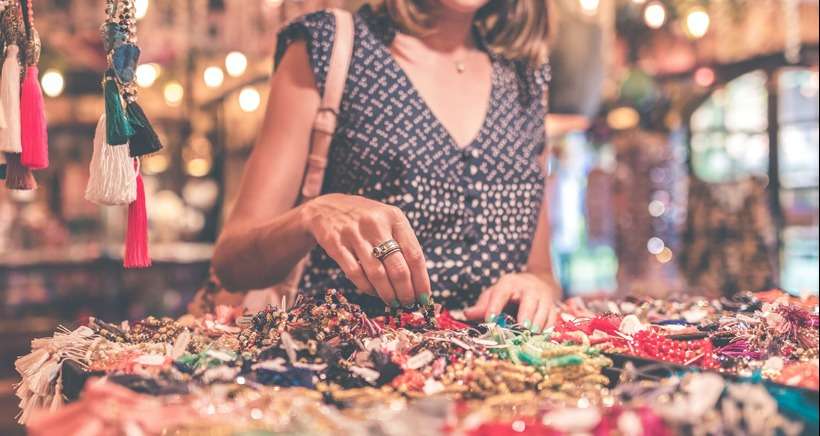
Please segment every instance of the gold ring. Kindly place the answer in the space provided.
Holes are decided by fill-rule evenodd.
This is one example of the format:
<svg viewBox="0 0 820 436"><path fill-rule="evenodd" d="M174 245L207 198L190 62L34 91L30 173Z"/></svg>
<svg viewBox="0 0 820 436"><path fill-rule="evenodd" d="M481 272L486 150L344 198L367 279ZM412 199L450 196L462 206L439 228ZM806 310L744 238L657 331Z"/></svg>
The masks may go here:
<svg viewBox="0 0 820 436"><path fill-rule="evenodd" d="M372 253L374 257L381 261L391 254L397 252L401 251L401 248L397 241L390 239L374 247Z"/></svg>

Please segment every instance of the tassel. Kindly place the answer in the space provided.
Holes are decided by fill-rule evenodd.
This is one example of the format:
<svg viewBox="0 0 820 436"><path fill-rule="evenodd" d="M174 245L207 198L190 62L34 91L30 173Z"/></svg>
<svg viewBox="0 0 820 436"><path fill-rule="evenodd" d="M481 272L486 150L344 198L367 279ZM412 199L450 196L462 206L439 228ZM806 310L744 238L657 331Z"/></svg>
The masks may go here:
<svg viewBox="0 0 820 436"><path fill-rule="evenodd" d="M154 153L162 149L162 145L158 136L140 105L135 100L127 103L126 112L130 123L134 130L134 133L129 142L130 156L137 157Z"/></svg>
<svg viewBox="0 0 820 436"><path fill-rule="evenodd" d="M37 188L37 183L30 169L24 166L21 162L19 153L5 153L5 157L7 162L6 167L6 188L13 190L33 190Z"/></svg>
<svg viewBox="0 0 820 436"><path fill-rule="evenodd" d="M136 182L137 188L137 197L135 201L129 205L128 214L128 224L127 228L124 261L124 268L145 268L151 266L151 261L148 249L148 228L146 207L145 200L144 183L138 169ZM135 160L135 165L139 161Z"/></svg>
<svg viewBox="0 0 820 436"><path fill-rule="evenodd" d="M19 50L18 45L7 45L6 52L6 58L3 64L2 71L2 81L0 84L0 103L3 107L3 111L5 115L5 129L0 137L0 151L11 153L22 153L21 138L20 113L20 68L18 62L18 56Z"/></svg>
<svg viewBox="0 0 820 436"><path fill-rule="evenodd" d="M106 116L102 115L98 122L94 137L94 146L89 170L90 174L85 194L87 200L99 205L126 205L132 203L137 198L136 177L131 158L128 155L128 147L112 146L105 143L107 122Z"/></svg>
<svg viewBox="0 0 820 436"><path fill-rule="evenodd" d="M6 176L7 167L5 157L5 153L1 152L0 152L0 180L5 180ZM0 132L1 135L3 133L1 132Z"/></svg>
<svg viewBox="0 0 820 436"><path fill-rule="evenodd" d="M39 75L37 66L28 66L22 88L20 107L22 150L21 162L30 169L43 169L49 166L47 128L45 117L45 111L42 91L38 79Z"/></svg>
<svg viewBox="0 0 820 436"><path fill-rule="evenodd" d="M104 86L104 94L106 118L107 122L106 129L107 134L106 141L109 145L122 145L128 143L129 137L135 133L124 113L121 99L117 85L112 76L107 74Z"/></svg>

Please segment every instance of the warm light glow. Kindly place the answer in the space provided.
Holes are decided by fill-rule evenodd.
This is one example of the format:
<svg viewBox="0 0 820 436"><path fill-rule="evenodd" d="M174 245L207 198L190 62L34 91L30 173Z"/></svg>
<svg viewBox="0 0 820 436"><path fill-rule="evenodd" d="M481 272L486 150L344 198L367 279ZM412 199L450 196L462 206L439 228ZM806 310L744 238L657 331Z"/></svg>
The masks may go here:
<svg viewBox="0 0 820 436"><path fill-rule="evenodd" d="M225 64L226 70L229 75L233 77L237 77L242 75L246 71L248 62L246 57L243 53L236 51L228 53L225 59Z"/></svg>
<svg viewBox="0 0 820 436"><path fill-rule="evenodd" d="M715 73L713 69L706 67L699 67L695 72L693 77L694 81L698 86L706 88L714 84L715 80Z"/></svg>
<svg viewBox="0 0 820 436"><path fill-rule="evenodd" d="M651 254L658 255L663 251L666 246L663 240L657 237L653 237L648 240L647 245L647 249Z"/></svg>
<svg viewBox="0 0 820 436"><path fill-rule="evenodd" d="M592 15L596 13L600 4L600 0L579 0L580 6L583 11L588 15Z"/></svg>
<svg viewBox="0 0 820 436"><path fill-rule="evenodd" d="M271 8L276 8L282 5L283 1L284 0L266 0L265 2L265 6Z"/></svg>
<svg viewBox="0 0 820 436"><path fill-rule="evenodd" d="M139 65L136 69L136 83L141 87L145 88L149 87L153 85L160 74L160 69L159 65L152 63L147 64L143 64Z"/></svg>
<svg viewBox="0 0 820 436"><path fill-rule="evenodd" d="M694 8L686 15L685 22L685 28L686 32L690 37L695 39L703 37L708 31L710 24L710 16L703 8Z"/></svg>
<svg viewBox="0 0 820 436"><path fill-rule="evenodd" d="M611 110L607 115L607 124L612 128L616 130L623 130L632 128L638 125L640 121L640 115L633 107L623 106Z"/></svg>
<svg viewBox="0 0 820 436"><path fill-rule="evenodd" d="M171 81L165 85L164 92L164 97L167 104L171 106L176 106L180 104L184 96L184 88L179 82L175 81Z"/></svg>
<svg viewBox="0 0 820 436"><path fill-rule="evenodd" d="M673 257L673 253L668 247L664 247L661 251L661 252L656 255L656 258L660 263L665 264L671 261Z"/></svg>
<svg viewBox="0 0 820 436"><path fill-rule="evenodd" d="M149 6L149 0L135 0L134 2L135 12L135 16L137 20L144 18L147 13Z"/></svg>
<svg viewBox="0 0 820 436"><path fill-rule="evenodd" d="M186 164L186 169L189 175L196 177L201 177L206 176L209 172L211 168L211 161L205 158L199 157L190 160Z"/></svg>
<svg viewBox="0 0 820 436"><path fill-rule="evenodd" d="M261 101L261 97L259 93L255 88L251 87L245 87L240 91L239 98L239 104L241 109L246 112L253 112L259 108Z"/></svg>
<svg viewBox="0 0 820 436"><path fill-rule="evenodd" d="M644 20L648 27L655 29L659 29L665 24L667 16L667 11L663 4L658 1L653 1L647 5L644 11Z"/></svg>
<svg viewBox="0 0 820 436"><path fill-rule="evenodd" d="M224 74L222 69L216 66L210 66L205 69L203 75L203 79L206 85L211 88L216 88L222 85L224 78Z"/></svg>
<svg viewBox="0 0 820 436"><path fill-rule="evenodd" d="M169 159L165 154L161 153L157 153L144 157L141 161L141 165L140 167L143 172L147 174L152 175L158 174L164 172L168 168L170 163Z"/></svg>
<svg viewBox="0 0 820 436"><path fill-rule="evenodd" d="M50 97L57 97L63 92L65 83L63 75L57 70L49 69L43 75L41 79L41 85L44 94Z"/></svg>

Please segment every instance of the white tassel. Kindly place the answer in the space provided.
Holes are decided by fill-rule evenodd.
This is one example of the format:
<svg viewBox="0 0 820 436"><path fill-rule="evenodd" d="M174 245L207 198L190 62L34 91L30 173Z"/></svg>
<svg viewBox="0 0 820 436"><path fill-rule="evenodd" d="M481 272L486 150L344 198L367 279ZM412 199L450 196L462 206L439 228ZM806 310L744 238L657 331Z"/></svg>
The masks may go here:
<svg viewBox="0 0 820 436"><path fill-rule="evenodd" d="M113 146L105 143L106 133L106 124L105 115L102 115L98 123L94 137L94 145L90 168L90 175L87 186L85 196L87 200L100 205L127 205L135 201L137 196L136 172L134 166L133 160L129 155L129 144Z"/></svg>
<svg viewBox="0 0 820 436"><path fill-rule="evenodd" d="M20 68L18 62L18 55L19 49L17 45L12 44L7 46L6 51L6 57L2 69L2 81L0 81L0 103L3 107L2 111L4 114L5 126L0 137L0 151L11 153L22 153L21 134L20 111Z"/></svg>

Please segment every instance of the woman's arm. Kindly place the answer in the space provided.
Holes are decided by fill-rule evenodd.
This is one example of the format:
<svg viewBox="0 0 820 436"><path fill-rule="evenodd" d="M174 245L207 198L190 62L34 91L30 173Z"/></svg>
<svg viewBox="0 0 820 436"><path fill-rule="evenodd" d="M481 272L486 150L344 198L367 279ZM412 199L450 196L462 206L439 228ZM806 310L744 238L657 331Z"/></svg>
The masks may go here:
<svg viewBox="0 0 820 436"><path fill-rule="evenodd" d="M245 290L270 286L283 280L294 266L318 243L360 291L377 295L388 304L395 305L429 301L430 283L422 250L409 222L400 209L358 196L338 194L322 195L295 208L307 160L312 124L320 104L320 97L315 85L305 42L295 42L286 52L272 81L270 96L263 126L244 173L237 201L217 244L213 260L214 269L223 286L231 290ZM399 243L402 250L379 260L372 255L373 247L392 239Z"/></svg>
<svg viewBox="0 0 820 436"><path fill-rule="evenodd" d="M297 199L306 164L312 123L320 104L320 97L315 85L307 54L306 43L298 40L288 49L271 81L269 100L261 129L243 175L237 199L217 243L213 260L214 271L227 289L241 290L265 287L283 280L292 267L314 246L315 242L299 221L299 208L292 209Z"/></svg>

